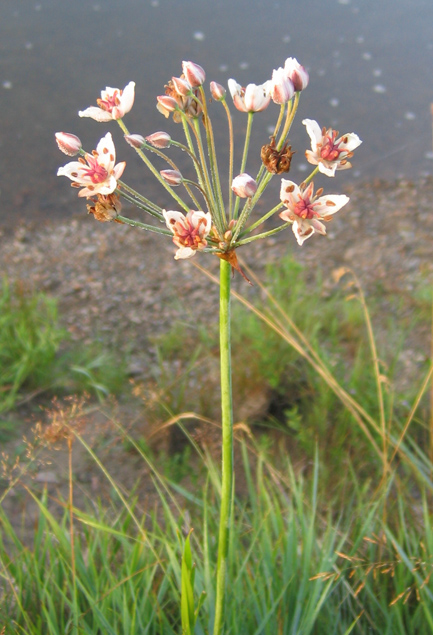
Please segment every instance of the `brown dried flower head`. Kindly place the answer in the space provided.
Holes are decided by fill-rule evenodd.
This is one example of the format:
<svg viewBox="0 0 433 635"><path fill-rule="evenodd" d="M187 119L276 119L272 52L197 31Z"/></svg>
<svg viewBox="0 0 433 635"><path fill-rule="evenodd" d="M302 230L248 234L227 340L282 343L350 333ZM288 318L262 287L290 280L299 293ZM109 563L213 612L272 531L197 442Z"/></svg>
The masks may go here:
<svg viewBox="0 0 433 635"><path fill-rule="evenodd" d="M121 209L121 204L118 196L115 194L104 195L98 194L97 198L91 198L94 204L95 205L87 205L88 213L93 214L95 219L101 222L109 222L115 220Z"/></svg>
<svg viewBox="0 0 433 635"><path fill-rule="evenodd" d="M270 143L262 146L261 153L261 158L264 165L269 172L273 174L280 174L289 172L292 158L294 153L287 141L280 150L277 149L274 136L272 137Z"/></svg>
<svg viewBox="0 0 433 635"><path fill-rule="evenodd" d="M198 118L202 113L202 107L192 96L180 94L171 79L165 87L165 94L172 98L177 102L179 109L185 113L189 118ZM180 113L177 111L173 111L173 120L177 123L181 122L182 118ZM196 97L199 91L196 90L191 90ZM180 79L184 80L184 75L181 75Z"/></svg>
<svg viewBox="0 0 433 635"><path fill-rule="evenodd" d="M52 446L56 450L63 441L72 442L75 436L74 431L80 433L83 429L86 423L86 415L85 410L86 400L86 396L79 398L75 397L67 398L61 402L55 398L52 402L52 408L47 411L49 421L48 425L41 426L40 423L36 426L35 431L41 441L45 444Z"/></svg>

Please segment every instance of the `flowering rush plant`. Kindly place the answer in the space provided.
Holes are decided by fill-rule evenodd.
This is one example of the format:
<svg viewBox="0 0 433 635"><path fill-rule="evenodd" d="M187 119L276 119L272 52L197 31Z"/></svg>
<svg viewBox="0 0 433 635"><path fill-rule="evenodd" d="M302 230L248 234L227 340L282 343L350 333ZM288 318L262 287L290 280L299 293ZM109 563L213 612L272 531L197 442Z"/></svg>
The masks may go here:
<svg viewBox="0 0 433 635"><path fill-rule="evenodd" d="M321 126L313 119L303 119L312 147L304 153L313 170L299 185L285 176L289 173L293 154L288 137L299 103L302 91L308 87L309 77L306 70L295 58L288 58L283 67L273 70L271 79L260 85L251 83L244 88L233 79L228 80L229 95L223 86L214 81L210 82L210 96L225 109L229 139L228 175L228 187L223 187L208 99L205 92L205 70L195 62L183 61L181 77L173 77L165 87L165 94L157 96L157 107L163 116L182 125L185 143L175 140L164 130L143 136L129 131L122 119L133 107L135 83L131 81L123 90L107 87L93 105L78 114L105 123L115 120L123 131L125 140L172 197L174 209L164 209L122 181L126 162L116 163L116 152L110 132L106 133L92 152L85 151L79 138L70 133L56 132L57 145L65 154L79 158L58 169L58 175L69 177L81 198L87 198L87 210L100 222L113 221L168 236L176 246L175 259L189 259L202 251L220 258L220 338L222 437L222 486L216 588L214 635L222 633L233 475L233 422L231 385L230 306L231 271L236 270L244 276L236 255L237 249L291 227L299 246L315 234L325 235L327 225L333 217L350 199L342 194L325 194L322 188L314 189L313 177L319 172L333 178L337 170L351 168L349 160L361 141L355 133L340 134L335 130ZM256 114L268 108L272 102L280 107L273 133L260 150L261 165L255 177L247 172L252 125ZM228 102L232 101L235 108L245 114L247 121L243 152L239 170L234 170L234 136L232 116ZM276 175L281 176L280 200L262 216L251 221L252 213L270 182ZM133 204L154 219L143 223L121 214L121 199ZM169 152L174 148L186 152L191 160L191 175L183 175ZM196 612L190 607L182 612L183 632L192 632ZM276 215L283 221L276 227L266 230L264 223ZM152 153L165 161L168 168L159 171L155 166ZM178 194L178 187L182 187L183 195Z"/></svg>

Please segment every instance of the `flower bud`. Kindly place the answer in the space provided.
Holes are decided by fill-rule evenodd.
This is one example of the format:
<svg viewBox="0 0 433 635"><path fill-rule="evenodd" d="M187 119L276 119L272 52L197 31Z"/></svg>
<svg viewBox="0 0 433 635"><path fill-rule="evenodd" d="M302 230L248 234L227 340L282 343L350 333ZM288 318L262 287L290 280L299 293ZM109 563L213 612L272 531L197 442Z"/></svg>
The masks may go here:
<svg viewBox="0 0 433 635"><path fill-rule="evenodd" d="M181 184L183 180L181 173L176 170L172 170L166 169L168 170L161 170L160 173L165 182L172 186L177 186Z"/></svg>
<svg viewBox="0 0 433 635"><path fill-rule="evenodd" d="M178 94L184 97L189 96L191 93L192 88L188 81L182 78L176 77L172 77L172 83L174 87L174 88Z"/></svg>
<svg viewBox="0 0 433 635"><path fill-rule="evenodd" d="M159 131L149 135L145 139L148 143L157 148L163 149L169 147L171 143L171 138L169 134L163 131Z"/></svg>
<svg viewBox="0 0 433 635"><path fill-rule="evenodd" d="M269 83L269 93L274 103L281 105L290 101L293 96L295 91L293 82L287 75L285 69L281 68L273 69L272 79Z"/></svg>
<svg viewBox="0 0 433 635"><path fill-rule="evenodd" d="M256 193L257 189L257 183L249 174L243 173L234 178L231 187L235 194L241 198L251 198Z"/></svg>
<svg viewBox="0 0 433 635"><path fill-rule="evenodd" d="M296 92L301 91L307 87L309 81L309 77L308 73L304 67L294 58L286 58L284 69L288 78L292 81Z"/></svg>
<svg viewBox="0 0 433 635"><path fill-rule="evenodd" d="M225 88L221 85L214 81L213 80L210 84L210 89L212 97L217 101L221 101L224 99L226 92Z"/></svg>
<svg viewBox="0 0 433 635"><path fill-rule="evenodd" d="M192 87L196 87L200 86L204 83L205 79L205 72L203 68L197 64L190 61L183 61L182 66L183 72L187 80Z"/></svg>
<svg viewBox="0 0 433 635"><path fill-rule="evenodd" d="M174 98L167 95L157 96L157 108L167 119L170 113L175 111L179 108L177 102Z"/></svg>
<svg viewBox="0 0 433 635"><path fill-rule="evenodd" d="M124 138L128 144L132 147L136 149L140 149L144 146L145 140L143 136L138 134L127 134L129 135L124 135Z"/></svg>
<svg viewBox="0 0 433 635"><path fill-rule="evenodd" d="M82 145L81 140L75 135L70 133L60 132L56 132L55 135L56 141L59 148L63 153L69 156L74 156L80 152Z"/></svg>

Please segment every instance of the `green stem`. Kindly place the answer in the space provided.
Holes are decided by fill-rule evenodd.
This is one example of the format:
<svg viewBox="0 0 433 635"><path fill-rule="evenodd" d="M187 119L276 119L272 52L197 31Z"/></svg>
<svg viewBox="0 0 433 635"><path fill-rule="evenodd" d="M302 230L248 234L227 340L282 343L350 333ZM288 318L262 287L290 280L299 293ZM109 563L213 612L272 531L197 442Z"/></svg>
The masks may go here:
<svg viewBox="0 0 433 635"><path fill-rule="evenodd" d="M263 216L257 221L250 226L244 231L240 234L241 237L249 233L259 226L281 209L284 207L284 204L280 202L273 208Z"/></svg>
<svg viewBox="0 0 433 635"><path fill-rule="evenodd" d="M248 112L247 129L245 139L244 148L241 166L239 174L245 173L245 168L247 159L251 134L254 112ZM240 197L236 197L235 203L233 217L237 218L238 211L240 203Z"/></svg>
<svg viewBox="0 0 433 635"><path fill-rule="evenodd" d="M115 218L118 222L149 231L155 233L171 236L174 235L168 229L157 227L140 222L121 215L119 215Z"/></svg>
<svg viewBox="0 0 433 635"><path fill-rule="evenodd" d="M161 212L163 209L157 206L151 201L142 196L132 188L122 181L118 179L118 187L116 191L117 194L125 198L130 202L131 202L137 207L147 212L160 220L163 220L163 216Z"/></svg>
<svg viewBox="0 0 433 635"><path fill-rule="evenodd" d="M207 106L206 96L203 88L201 85L199 89L202 100L204 117L203 121L205 126L207 139L208 151L212 180L215 196L219 203L222 220L224 220L224 202L221 187L218 165L213 129Z"/></svg>
<svg viewBox="0 0 433 635"><path fill-rule="evenodd" d="M276 228L260 234L255 235L251 237L244 239L238 241L234 246L237 247L253 242L257 240L265 238L276 234L285 229L293 223L288 222Z"/></svg>
<svg viewBox="0 0 433 635"><path fill-rule="evenodd" d="M304 187L309 183L312 179L319 171L319 167L317 166L310 174L302 183Z"/></svg>
<svg viewBox="0 0 433 635"><path fill-rule="evenodd" d="M222 103L225 109L228 121L229 135L229 200L229 222L233 217L232 213L233 207L233 192L231 188L233 179L233 169L234 143L233 124L229 108L224 97Z"/></svg>
<svg viewBox="0 0 433 635"><path fill-rule="evenodd" d="M230 304L231 267L228 261L220 260L220 351L222 434L222 481L217 568L215 616L213 635L221 635L223 626L224 607L227 571L227 563L233 476L233 426L232 403L231 370Z"/></svg>
<svg viewBox="0 0 433 635"><path fill-rule="evenodd" d="M301 91L295 93L295 97L293 102L290 107L288 107L285 125L282 133L280 139L277 144L277 149L280 151L286 139L289 132L295 116L298 108L300 97Z"/></svg>
<svg viewBox="0 0 433 635"><path fill-rule="evenodd" d="M187 213L190 208L167 183L161 176L158 170L157 170L149 159L140 148L134 148L136 152L152 173L162 185L178 203ZM117 122L120 127L126 136L130 134L122 119L118 119Z"/></svg>

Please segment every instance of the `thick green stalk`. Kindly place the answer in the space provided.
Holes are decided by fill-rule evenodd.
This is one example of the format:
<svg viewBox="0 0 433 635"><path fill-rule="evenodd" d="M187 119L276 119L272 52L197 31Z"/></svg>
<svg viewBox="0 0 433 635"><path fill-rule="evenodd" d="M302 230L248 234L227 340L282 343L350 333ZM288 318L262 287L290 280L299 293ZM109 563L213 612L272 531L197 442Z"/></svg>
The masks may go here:
<svg viewBox="0 0 433 635"><path fill-rule="evenodd" d="M224 604L227 581L227 563L233 476L233 426L232 403L231 368L230 303L231 267L228 261L220 260L220 352L222 431L222 481L217 570L215 617L213 635L221 635L223 627Z"/></svg>

